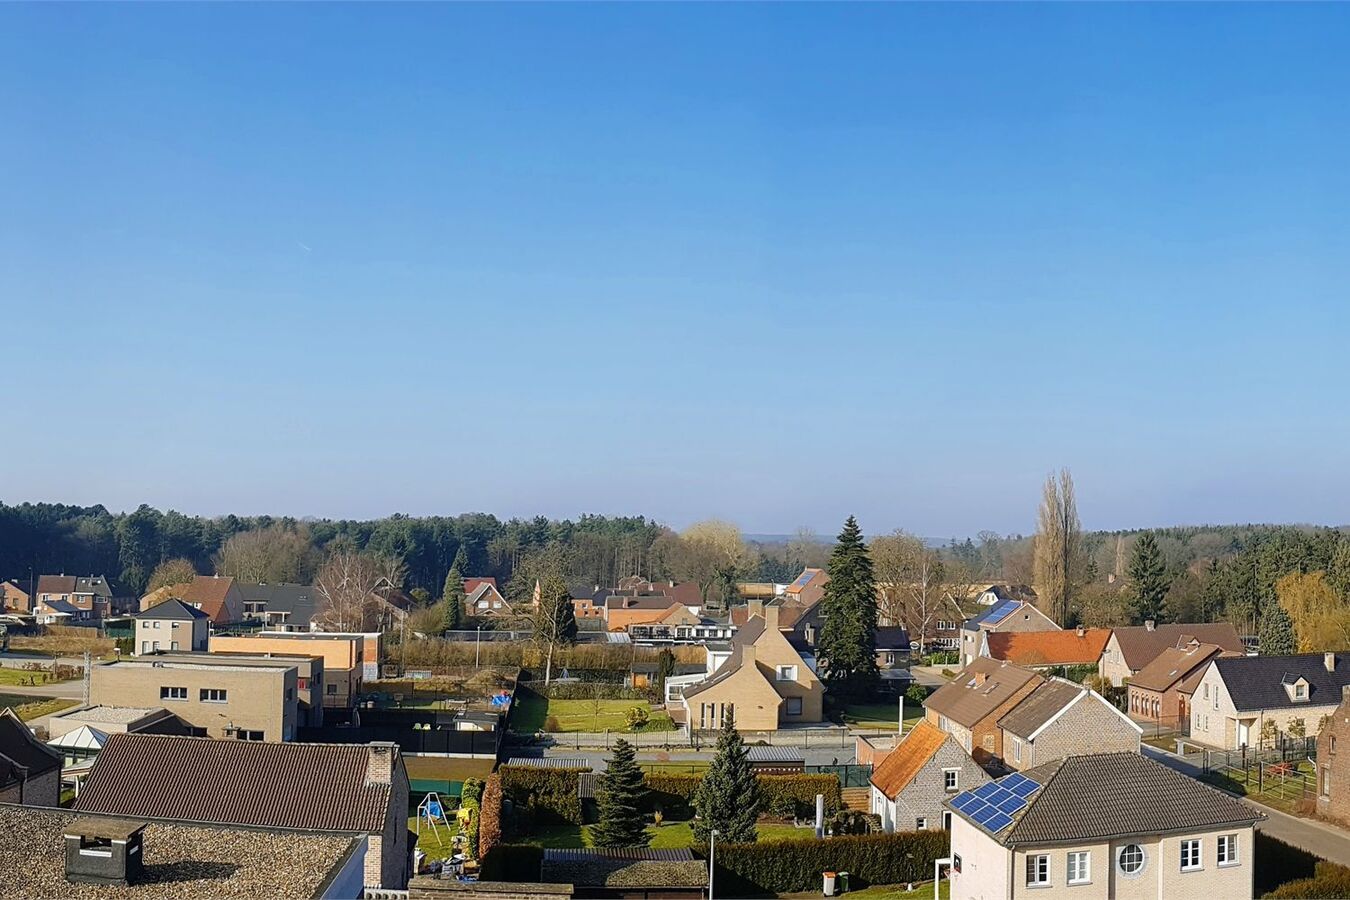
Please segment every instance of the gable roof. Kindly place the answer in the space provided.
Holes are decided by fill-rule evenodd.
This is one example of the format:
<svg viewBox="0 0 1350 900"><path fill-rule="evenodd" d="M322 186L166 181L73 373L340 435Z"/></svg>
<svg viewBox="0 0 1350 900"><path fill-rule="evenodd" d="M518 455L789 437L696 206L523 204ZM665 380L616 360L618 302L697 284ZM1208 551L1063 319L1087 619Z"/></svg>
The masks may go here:
<svg viewBox="0 0 1350 900"><path fill-rule="evenodd" d="M11 781L34 777L61 768L63 758L61 754L42 743L12 709L6 708L0 711L0 785L5 785Z"/></svg>
<svg viewBox="0 0 1350 900"><path fill-rule="evenodd" d="M999 720L998 725L1006 731L1028 740L1035 740L1040 733L1076 704L1097 702L1142 735L1142 728L1098 693L1084 686L1058 677L1052 678L1032 692Z"/></svg>
<svg viewBox="0 0 1350 900"><path fill-rule="evenodd" d="M369 781L373 747L364 745L277 743L130 733L110 734L95 763L76 805L79 810L126 816L180 819L219 824L372 833L382 833L393 794L390 785ZM394 754L393 777L407 779L397 748L387 748Z"/></svg>
<svg viewBox="0 0 1350 900"><path fill-rule="evenodd" d="M1139 671L1151 662L1165 649L1189 642L1191 637L1203 643L1215 644L1226 650L1237 653L1245 653L1245 648L1234 626L1229 623L1205 623L1201 624L1179 624L1157 625L1151 629L1146 626L1121 627L1113 629L1113 634L1126 665L1133 671Z"/></svg>
<svg viewBox="0 0 1350 900"><path fill-rule="evenodd" d="M463 588L466 595L472 594L482 583L490 584L494 590L500 591L495 577L466 577L463 582Z"/></svg>
<svg viewBox="0 0 1350 900"><path fill-rule="evenodd" d="M479 579L477 584L472 591L468 591L466 586L466 597L465 602L471 604L476 602L485 596L491 594L505 603L505 598L500 592L496 586L494 580L486 579Z"/></svg>
<svg viewBox="0 0 1350 900"><path fill-rule="evenodd" d="M907 629L902 626L882 626L875 629L875 649L880 650L890 651L899 650L909 651L911 640Z"/></svg>
<svg viewBox="0 0 1350 900"><path fill-rule="evenodd" d="M1212 661L1224 683L1236 709L1244 711L1266 709L1340 704L1342 697L1342 687L1350 683L1350 653L1334 653L1334 671L1326 670L1323 653L1292 656L1220 657ZM1307 701L1295 703L1284 688L1285 679L1295 680L1301 676L1310 684Z"/></svg>
<svg viewBox="0 0 1350 900"><path fill-rule="evenodd" d="M798 594L808 586L814 582L818 577L826 575L825 570L821 568L810 567L806 567L793 581L785 590L786 594L793 595Z"/></svg>
<svg viewBox="0 0 1350 900"><path fill-rule="evenodd" d="M1130 679L1129 685L1152 691L1164 691L1188 679L1195 671L1220 654L1226 652L1219 645L1201 643L1166 649Z"/></svg>
<svg viewBox="0 0 1350 900"><path fill-rule="evenodd" d="M168 598L177 598L192 606L197 606L213 620L222 621L228 611L226 606L229 593L236 583L232 576L197 575L189 582L162 587L146 595L142 600L142 607L148 603L152 605Z"/></svg>
<svg viewBox="0 0 1350 900"><path fill-rule="evenodd" d="M85 576L76 578L73 593L88 594L103 598L111 598L113 594L111 585L106 578L99 576Z"/></svg>
<svg viewBox="0 0 1350 900"><path fill-rule="evenodd" d="M607 610L617 609L666 610L678 603L674 599L664 594L634 596L613 595L606 597L604 605Z"/></svg>
<svg viewBox="0 0 1350 900"><path fill-rule="evenodd" d="M1037 608L1032 602L1016 599L1011 599L996 603L984 609L977 615L965 621L962 626L964 630L977 631L987 628L994 628L1018 616L1028 618L1035 616L1046 623L1048 632L1061 630L1057 624Z"/></svg>
<svg viewBox="0 0 1350 900"><path fill-rule="evenodd" d="M53 613L73 615L81 611L69 601L58 598L39 601L39 608L48 610Z"/></svg>
<svg viewBox="0 0 1350 900"><path fill-rule="evenodd" d="M1137 753L1124 752L1074 756L997 780L995 784L1015 783L1022 777L1040 785L1029 795L1027 805L1013 815L1013 823L994 834L957 808L961 794L945 805L1005 846L1085 842L1190 832L1223 827L1247 827L1267 817L1232 797Z"/></svg>
<svg viewBox="0 0 1350 900"><path fill-rule="evenodd" d="M937 753L945 742L955 738L924 720L919 722L881 762L871 776L871 783L890 799L895 799L913 780L918 773Z"/></svg>
<svg viewBox="0 0 1350 900"><path fill-rule="evenodd" d="M68 594L73 593L77 580L76 576L56 575L41 575L38 579L37 593L43 593Z"/></svg>
<svg viewBox="0 0 1350 900"><path fill-rule="evenodd" d="M988 632L983 637L988 649L988 655L995 659L1004 659L1022 666L1057 665L1088 665L1097 663L1111 634L1110 629L1084 629L1081 635L1077 630L1022 632Z"/></svg>
<svg viewBox="0 0 1350 900"><path fill-rule="evenodd" d="M731 652L729 657L710 677L685 688L682 696L688 698L704 691L728 679L740 669L743 663L743 656L740 650L747 644L754 644L764 632L765 618L756 616L748 620L744 626L740 627L730 642Z"/></svg>
<svg viewBox="0 0 1350 900"><path fill-rule="evenodd" d="M237 582L237 587L245 603L263 603L265 613L283 613L288 615L291 622L310 622L318 610L319 597L314 586L288 583L274 583L252 584Z"/></svg>
<svg viewBox="0 0 1350 900"><path fill-rule="evenodd" d="M1045 680L1040 674L1005 661L979 657L965 668L950 682L942 686L925 700L924 706L964 726L973 726L990 715L1006 702L1019 690L1031 682L1039 684Z"/></svg>
<svg viewBox="0 0 1350 900"><path fill-rule="evenodd" d="M143 619L168 620L184 620L209 619L208 615L201 610L190 606L175 597L167 600L141 612L135 614L132 618Z"/></svg>

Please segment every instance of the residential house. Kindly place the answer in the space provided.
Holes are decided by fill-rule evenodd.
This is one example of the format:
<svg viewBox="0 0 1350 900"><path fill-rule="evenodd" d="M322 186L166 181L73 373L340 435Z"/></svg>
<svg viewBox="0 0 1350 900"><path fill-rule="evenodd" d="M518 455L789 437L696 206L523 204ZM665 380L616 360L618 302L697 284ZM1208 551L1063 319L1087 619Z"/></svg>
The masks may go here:
<svg viewBox="0 0 1350 900"><path fill-rule="evenodd" d="M1166 649L1187 645L1191 640L1215 645L1232 654L1245 654L1245 647L1235 628L1229 623L1183 624L1159 625L1150 620L1143 625L1115 628L1103 651L1099 665L1099 674L1108 679L1113 686L1120 687L1155 659Z"/></svg>
<svg viewBox="0 0 1350 900"><path fill-rule="evenodd" d="M0 583L0 610L4 610L17 613L32 613L35 600L31 584L26 580L7 580Z"/></svg>
<svg viewBox="0 0 1350 900"><path fill-rule="evenodd" d="M313 586L287 583L251 584L239 582L237 586L243 601L245 619L262 622L267 629L285 631L311 631L313 621L319 610L319 595Z"/></svg>
<svg viewBox="0 0 1350 900"><path fill-rule="evenodd" d="M606 597L604 608L605 629L610 632L627 632L632 625L657 624L674 612L686 613L690 610L663 594L644 596L627 596L619 595Z"/></svg>
<svg viewBox="0 0 1350 900"><path fill-rule="evenodd" d="M96 575L86 576L69 576L64 575L43 575L38 578L37 599L39 605L60 601L68 604L80 612L71 616L71 624L101 620L110 614L113 594L112 586L105 577Z"/></svg>
<svg viewBox="0 0 1350 900"><path fill-rule="evenodd" d="M280 665L295 665L296 671L297 727L319 727L324 724L325 684L323 656L315 652L294 654L272 652L251 654L216 651L208 652L204 649L200 652L170 652L158 654L154 659L164 662L227 667L243 666L270 669Z"/></svg>
<svg viewBox="0 0 1350 900"><path fill-rule="evenodd" d="M773 731L783 725L820 722L823 717L823 685L778 627L778 608L770 606L764 609L763 616L750 619L733 637L731 657L710 676L697 684L684 687L681 701L685 718L691 729L711 730L720 729L724 715L731 714L741 731Z"/></svg>
<svg viewBox="0 0 1350 900"><path fill-rule="evenodd" d="M323 669L323 704L329 711L348 710L353 707L366 679L378 677L379 635L320 633L259 632L250 635L232 636L212 635L208 648L211 653L257 655L299 655L321 657Z"/></svg>
<svg viewBox="0 0 1350 900"><path fill-rule="evenodd" d="M194 732L191 726L163 708L139 708L97 706L77 708L54 714L47 719L48 746L64 756L63 778L79 784L111 734L140 732L159 734L190 735Z"/></svg>
<svg viewBox="0 0 1350 900"><path fill-rule="evenodd" d="M1071 756L1090 753L1139 752L1142 729L1101 695L1079 684L1060 678L1050 678L999 719L1004 752L1003 762L1012 769L1023 771Z"/></svg>
<svg viewBox="0 0 1350 900"><path fill-rule="evenodd" d="M1317 736L1316 754L1317 790L1317 811L1319 815L1345 824L1350 824L1350 763L1346 760L1350 751L1350 684L1342 688L1341 702L1322 725Z"/></svg>
<svg viewBox="0 0 1350 900"><path fill-rule="evenodd" d="M0 802L34 806L58 806L60 798L60 782L63 757L61 753L46 746L10 708L0 709Z"/></svg>
<svg viewBox="0 0 1350 900"><path fill-rule="evenodd" d="M949 828L951 813L943 803L961 791L972 789L987 782L989 777L951 734L942 731L927 721L921 721L877 765L871 776L871 812L881 818L882 826L886 832Z"/></svg>
<svg viewBox="0 0 1350 900"><path fill-rule="evenodd" d="M1012 900L1049 897L1154 898L1161 900L1188 897L1243 898L1254 896L1254 825L1266 817L1237 799L1135 752L1073 756L1004 777L956 796L946 804L953 813L951 837L951 896L979 900Z"/></svg>
<svg viewBox="0 0 1350 900"><path fill-rule="evenodd" d="M112 734L99 756L75 806L78 810L134 818L180 819L269 830L279 828L360 834L366 836L365 887L402 890L408 881L411 855L408 843L409 783L402 755L396 744L282 744L270 742L225 741L141 734Z"/></svg>
<svg viewBox="0 0 1350 900"><path fill-rule="evenodd" d="M680 604L670 606L663 617L654 622L630 623L627 629L630 641L641 644L687 644L729 640L736 630L730 624L697 615L691 608Z"/></svg>
<svg viewBox="0 0 1350 900"><path fill-rule="evenodd" d="M1111 634L1111 629L1088 629L1081 627L1071 630L1033 631L980 631L979 655L1011 662L1021 666L1040 670L1074 666L1096 666L1106 643Z"/></svg>
<svg viewBox="0 0 1350 900"><path fill-rule="evenodd" d="M88 610L80 610L68 601L55 598L56 599L38 600L35 605L34 612L36 623L44 625L65 625L94 624L93 613Z"/></svg>
<svg viewBox="0 0 1350 900"><path fill-rule="evenodd" d="M819 568L807 567L799 575L783 592L783 606L795 605L803 608L812 606L820 601L824 595L824 589L829 580L829 574L823 569Z"/></svg>
<svg viewBox="0 0 1350 900"><path fill-rule="evenodd" d="M876 629L875 636L876 664L881 670L891 670L907 667L910 661L911 641L908 630L900 626L881 626Z"/></svg>
<svg viewBox="0 0 1350 900"><path fill-rule="evenodd" d="M134 626L133 655L143 655L166 651L206 651L209 635L209 616L201 609L188 605L181 600L171 598L133 616Z"/></svg>
<svg viewBox="0 0 1350 900"><path fill-rule="evenodd" d="M494 590L500 590L496 577L487 576L489 577L467 577L463 579L463 588L466 596L471 595L484 583L490 584Z"/></svg>
<svg viewBox="0 0 1350 900"><path fill-rule="evenodd" d="M1350 653L1330 653L1289 656L1217 657L1206 666L1191 701L1190 737L1193 741L1217 748L1232 749L1265 744L1268 727L1284 738L1301 730L1309 738L1317 735L1321 719L1332 714L1340 703L1344 686L1350 683Z"/></svg>
<svg viewBox="0 0 1350 900"><path fill-rule="evenodd" d="M1151 662L1127 680L1127 707L1131 716L1162 724L1184 732L1191 715L1191 698L1209 662L1217 657L1243 655L1222 649L1219 645L1202 643L1193 639L1183 646L1165 649Z"/></svg>
<svg viewBox="0 0 1350 900"><path fill-rule="evenodd" d="M629 848L607 849L544 849L537 878L542 884L529 886L538 889L525 892L513 884L509 896L538 897L542 900L554 900L559 890L566 890L570 896L608 900L644 900L648 898L666 898L670 900L698 900L706 896L709 879L708 862L694 856L693 850L687 847L675 849Z"/></svg>
<svg viewBox="0 0 1350 900"><path fill-rule="evenodd" d="M494 579L473 579L477 583L471 592L466 587L465 612L468 617L485 619L494 618L508 618L518 616L517 612L496 586Z"/></svg>
<svg viewBox="0 0 1350 900"><path fill-rule="evenodd" d="M961 746L979 762L984 763L1004 756L1004 750L999 720L1046 680L1041 674L1009 663L981 657L966 667L951 681L936 690L924 702L926 720L941 730L953 735Z"/></svg>
<svg viewBox="0 0 1350 900"><path fill-rule="evenodd" d="M294 738L298 721L297 664L279 661L267 666L239 665L209 665L150 657L134 660L120 660L93 665L90 672L90 703L99 706L165 707L206 736L256 741L288 741Z"/></svg>
<svg viewBox="0 0 1350 900"><path fill-rule="evenodd" d="M986 632L1002 633L1059 631L1059 626L1031 603L1020 600L1007 600L985 610L976 616L965 621L962 626L961 665L968 665L980 656L983 636Z"/></svg>
<svg viewBox="0 0 1350 900"><path fill-rule="evenodd" d="M206 613L213 625L234 624L245 620L245 609L243 597L235 578L229 576L209 575L196 575L191 582L164 586L141 597L140 609L149 609L168 599L175 598Z"/></svg>

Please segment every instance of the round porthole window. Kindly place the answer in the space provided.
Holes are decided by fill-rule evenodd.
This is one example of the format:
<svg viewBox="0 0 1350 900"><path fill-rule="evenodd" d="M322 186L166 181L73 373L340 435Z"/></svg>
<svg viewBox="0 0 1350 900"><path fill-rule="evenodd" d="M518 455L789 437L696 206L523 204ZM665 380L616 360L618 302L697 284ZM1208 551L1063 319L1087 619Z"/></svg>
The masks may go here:
<svg viewBox="0 0 1350 900"><path fill-rule="evenodd" d="M1118 855L1118 866L1121 872L1127 876L1137 875L1143 870L1146 860L1143 848L1137 844L1129 844L1120 848Z"/></svg>

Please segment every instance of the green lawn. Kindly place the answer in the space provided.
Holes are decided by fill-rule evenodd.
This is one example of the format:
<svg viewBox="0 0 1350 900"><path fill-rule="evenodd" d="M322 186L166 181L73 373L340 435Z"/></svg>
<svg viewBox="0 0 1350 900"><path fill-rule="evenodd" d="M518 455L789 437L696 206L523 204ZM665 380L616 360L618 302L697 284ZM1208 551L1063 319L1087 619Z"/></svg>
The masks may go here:
<svg viewBox="0 0 1350 900"><path fill-rule="evenodd" d="M854 727L896 730L898 712L898 703L882 703L880 704L852 704L845 706L843 714L846 724ZM906 731L924 717L924 711L922 706L907 701L905 707L905 717Z"/></svg>
<svg viewBox="0 0 1350 900"><path fill-rule="evenodd" d="M0 693L0 710L11 706L22 720L28 721L78 705L78 701L73 699L47 698L18 694Z"/></svg>
<svg viewBox="0 0 1350 900"><path fill-rule="evenodd" d="M866 898L866 900L934 900L933 884L930 882L916 885L915 891L905 891L906 885L875 885L862 890L853 890L844 895L851 898ZM791 900L805 900L822 896L818 890L812 892L796 893L779 895L780 898L791 898Z"/></svg>
<svg viewBox="0 0 1350 900"><path fill-rule="evenodd" d="M557 720L556 733L587 732L623 732L629 730L625 717L629 709L637 706L650 707L642 700L561 700L531 696L517 699L511 715L510 728L519 733L544 732L550 716ZM674 726L668 714L662 711L651 710L651 717L647 725L639 730L643 732L661 732L674 730Z"/></svg>
<svg viewBox="0 0 1350 900"><path fill-rule="evenodd" d="M532 836L520 838L521 842L554 849L593 847L590 834L592 825L579 826L539 826ZM658 826L648 826L647 831L652 836L651 847L661 849L687 848L695 843L690 821L668 822ZM811 830L778 823L759 823L758 836L760 841L788 838L814 838Z"/></svg>
<svg viewBox="0 0 1350 900"><path fill-rule="evenodd" d="M1248 797L1252 800L1291 814L1297 814L1300 803L1313 797L1311 789L1315 775L1313 765L1306 761L1300 761L1295 768L1305 778L1289 777L1283 778L1267 773L1263 779L1259 778L1255 766L1247 770L1237 769L1228 769L1206 773L1200 779L1221 788Z"/></svg>
<svg viewBox="0 0 1350 900"><path fill-rule="evenodd" d="M450 823L448 828L438 823L435 832L424 822L417 837L417 847L423 851L429 860L440 860L449 858L453 853L452 838L459 830L452 812L447 811ZM416 833L418 829L418 818L414 816L408 820L408 829Z"/></svg>
<svg viewBox="0 0 1350 900"><path fill-rule="evenodd" d="M48 680L47 673L36 671L32 671L3 667L0 671L0 685L11 686L42 685L40 684L55 683Z"/></svg>

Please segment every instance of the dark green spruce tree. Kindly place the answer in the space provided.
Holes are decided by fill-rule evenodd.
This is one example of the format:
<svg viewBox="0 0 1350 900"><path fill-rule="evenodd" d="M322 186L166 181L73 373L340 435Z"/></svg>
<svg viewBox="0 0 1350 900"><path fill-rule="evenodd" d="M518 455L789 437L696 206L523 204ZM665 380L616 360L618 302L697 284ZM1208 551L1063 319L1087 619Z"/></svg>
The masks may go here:
<svg viewBox="0 0 1350 900"><path fill-rule="evenodd" d="M748 750L735 726L732 715L726 714L717 740L715 757L699 785L694 797L694 807L697 817L691 826L696 840L707 844L711 831L717 830L719 841L753 843L757 837L756 822L761 804L759 785L748 759Z"/></svg>
<svg viewBox="0 0 1350 900"><path fill-rule="evenodd" d="M1274 598L1270 598L1263 605L1259 629L1259 652L1261 656L1280 656L1293 655L1296 651L1296 643L1293 623L1291 617Z"/></svg>
<svg viewBox="0 0 1350 900"><path fill-rule="evenodd" d="M1160 624L1165 621L1168 613L1166 606L1166 596L1170 586L1165 563L1155 537L1151 532L1145 532L1135 541L1127 571L1134 624L1141 624L1150 620Z"/></svg>
<svg viewBox="0 0 1350 900"><path fill-rule="evenodd" d="M453 566L447 574L443 589L442 600L444 604L444 629L448 631L462 628L465 613L464 608L465 595L463 578L459 569Z"/></svg>
<svg viewBox="0 0 1350 900"><path fill-rule="evenodd" d="M635 748L622 738L617 738L606 771L600 776L597 791L599 821L592 829L592 839L597 848L635 848L646 847L650 841L642 806L646 791L643 774L635 760Z"/></svg>
<svg viewBox="0 0 1350 900"><path fill-rule="evenodd" d="M824 670L827 687L841 695L853 697L865 696L876 687L879 679L875 652L878 612L876 586L871 560L855 518L849 516L827 563L829 579L825 586L820 609L824 620L817 646Z"/></svg>

